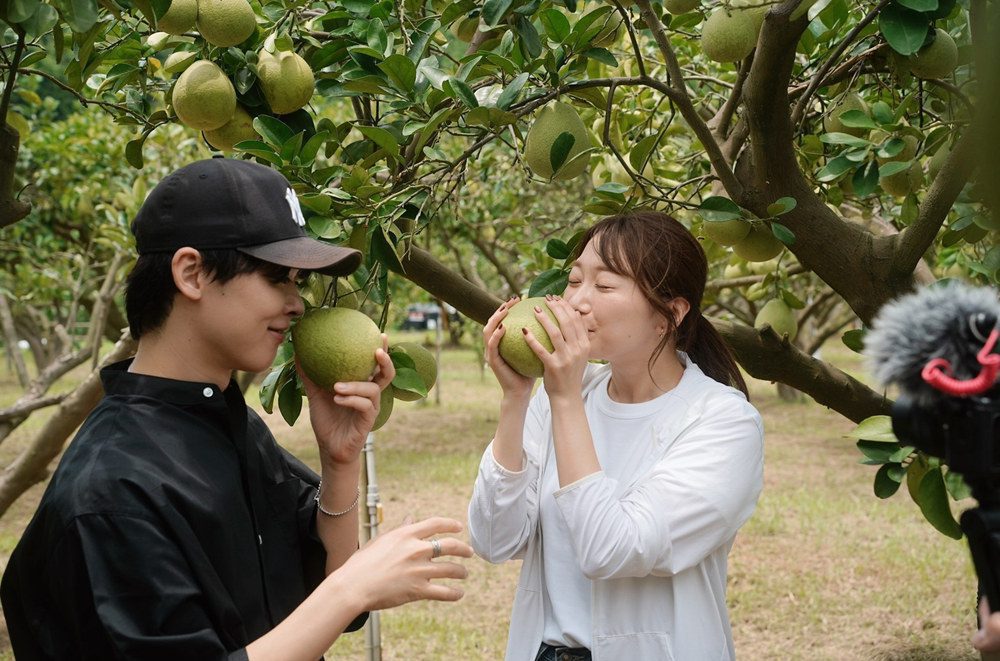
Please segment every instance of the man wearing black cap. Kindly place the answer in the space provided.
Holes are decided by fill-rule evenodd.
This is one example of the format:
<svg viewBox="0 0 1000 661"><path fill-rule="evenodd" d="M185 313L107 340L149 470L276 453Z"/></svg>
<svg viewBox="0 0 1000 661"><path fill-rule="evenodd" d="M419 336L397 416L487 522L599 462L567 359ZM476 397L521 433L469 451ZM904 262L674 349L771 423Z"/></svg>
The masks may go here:
<svg viewBox="0 0 1000 661"><path fill-rule="evenodd" d="M281 174L253 162L210 158L169 174L149 195L132 224L139 257L127 281L126 306L131 332L138 341L137 356L102 371L105 395L68 448L5 571L0 594L16 659L317 659L342 631L360 628L366 612L419 599L457 600L463 592L432 579L465 577L462 565L434 560L440 555L471 556L471 548L457 539L429 537L462 529L456 520L437 518L402 526L357 551L359 452L378 412L379 395L395 374L384 347L376 351L378 370L369 382L339 383L328 393L303 376L323 479L281 448L230 378L234 369L257 372L268 369L293 320L304 311L296 284L310 269L335 276L350 274L361 262L359 252L307 238L297 197Z"/></svg>

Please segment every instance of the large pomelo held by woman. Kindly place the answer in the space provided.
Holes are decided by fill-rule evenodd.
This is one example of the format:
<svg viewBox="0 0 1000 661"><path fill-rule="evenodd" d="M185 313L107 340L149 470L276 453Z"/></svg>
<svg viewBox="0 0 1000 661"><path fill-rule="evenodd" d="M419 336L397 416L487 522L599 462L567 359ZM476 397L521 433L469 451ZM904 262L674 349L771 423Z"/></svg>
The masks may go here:
<svg viewBox="0 0 1000 661"><path fill-rule="evenodd" d="M305 313L292 329L292 340L295 353L305 374L319 386L328 389L338 382L367 381L376 369L375 351L382 345L381 333L377 325L363 313L347 308L315 308Z"/></svg>
<svg viewBox="0 0 1000 661"><path fill-rule="evenodd" d="M537 378L543 376L543 364L526 341L522 329L526 328L549 352L553 351L553 345L547 333L535 316L534 307L539 307L547 314L554 324L558 325L556 318L547 305L544 297L525 298L510 308L503 324L506 329L498 347L500 355L513 369L524 376Z"/></svg>

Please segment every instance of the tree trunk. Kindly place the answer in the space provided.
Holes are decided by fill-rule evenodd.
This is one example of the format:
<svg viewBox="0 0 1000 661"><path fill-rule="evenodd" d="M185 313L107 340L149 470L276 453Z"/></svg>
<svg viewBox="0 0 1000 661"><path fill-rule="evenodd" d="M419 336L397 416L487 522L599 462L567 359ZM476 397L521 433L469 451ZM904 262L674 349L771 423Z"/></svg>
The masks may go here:
<svg viewBox="0 0 1000 661"><path fill-rule="evenodd" d="M16 198L14 176L19 149L19 134L15 129L5 123L5 117L0 117L0 227L4 227L14 224L29 215L31 205Z"/></svg>
<svg viewBox="0 0 1000 661"><path fill-rule="evenodd" d="M9 359L17 375L21 388L27 388L30 383L30 378L19 346L19 342L13 318L6 295L0 293L0 322Z"/></svg>
<svg viewBox="0 0 1000 661"><path fill-rule="evenodd" d="M69 436L75 431L100 400L103 394L99 368L91 371L87 378L62 402L28 446L0 475L0 517L5 513L12 503L29 488L47 477L49 464L63 449ZM101 363L101 367L123 359L135 352L136 345L130 335L125 333Z"/></svg>

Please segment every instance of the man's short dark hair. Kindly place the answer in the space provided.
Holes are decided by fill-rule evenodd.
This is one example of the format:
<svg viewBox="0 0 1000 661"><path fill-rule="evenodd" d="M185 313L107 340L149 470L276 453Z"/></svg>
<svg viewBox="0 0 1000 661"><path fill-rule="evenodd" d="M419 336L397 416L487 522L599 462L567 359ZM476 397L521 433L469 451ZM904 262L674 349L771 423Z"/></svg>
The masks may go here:
<svg viewBox="0 0 1000 661"><path fill-rule="evenodd" d="M156 330L165 322L172 308L174 298L179 292L174 282L171 270L172 253L153 253L139 256L126 281L125 298L126 314L132 336L137 340L143 335ZM205 270L216 281L223 284L242 274L258 272L274 282L279 282L287 278L291 268L259 259L233 249L217 250L200 250Z"/></svg>

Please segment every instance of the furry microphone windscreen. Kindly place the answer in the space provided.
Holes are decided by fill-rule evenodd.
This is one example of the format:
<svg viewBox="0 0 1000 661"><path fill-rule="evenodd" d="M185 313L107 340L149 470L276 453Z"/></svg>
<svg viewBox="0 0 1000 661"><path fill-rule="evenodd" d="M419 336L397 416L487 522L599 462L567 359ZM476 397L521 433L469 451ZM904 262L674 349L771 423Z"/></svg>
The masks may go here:
<svg viewBox="0 0 1000 661"><path fill-rule="evenodd" d="M957 281L938 286L930 286L886 304L877 314L865 339L865 354L875 378L884 385L896 383L906 393L923 399L943 396L922 380L921 370L932 358L944 358L952 365L952 377L962 380L973 378L980 372L980 366L976 358L990 332L996 327L1000 318L1000 299L996 290L988 288L975 288Z"/></svg>

